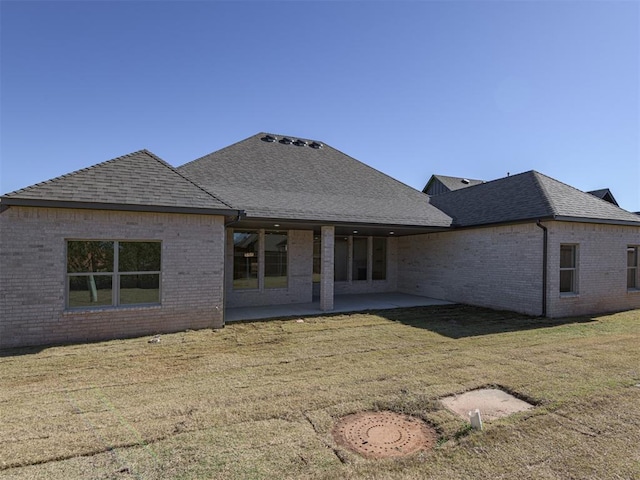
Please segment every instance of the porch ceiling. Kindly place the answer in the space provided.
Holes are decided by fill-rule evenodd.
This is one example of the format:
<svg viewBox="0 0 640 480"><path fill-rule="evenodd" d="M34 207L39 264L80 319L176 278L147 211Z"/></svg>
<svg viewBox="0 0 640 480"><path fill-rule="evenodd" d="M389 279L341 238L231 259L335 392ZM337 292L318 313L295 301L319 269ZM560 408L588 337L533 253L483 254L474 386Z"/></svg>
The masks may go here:
<svg viewBox="0 0 640 480"><path fill-rule="evenodd" d="M320 234L322 226L334 226L336 235L388 236L395 237L428 233L447 230L447 228L439 227L414 226L404 225L389 225L358 223L335 223L312 221L299 221L272 219L243 218L239 221L232 221L227 223L228 227L237 228L256 229L279 230L313 230L315 234Z"/></svg>

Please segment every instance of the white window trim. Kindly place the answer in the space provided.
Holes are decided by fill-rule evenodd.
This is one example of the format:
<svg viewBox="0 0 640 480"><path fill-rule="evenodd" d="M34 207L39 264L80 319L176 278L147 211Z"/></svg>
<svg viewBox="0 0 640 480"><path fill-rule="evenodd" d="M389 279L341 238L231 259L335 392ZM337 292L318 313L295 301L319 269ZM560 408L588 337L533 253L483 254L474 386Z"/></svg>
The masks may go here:
<svg viewBox="0 0 640 480"><path fill-rule="evenodd" d="M572 287L571 291L565 292L559 292L561 297L574 297L579 296L579 244L563 243L560 246L560 251L563 246L569 246L573 248L574 260L574 267L559 267L559 272L566 271L573 271L573 276ZM559 291L560 289L560 281L559 283Z"/></svg>

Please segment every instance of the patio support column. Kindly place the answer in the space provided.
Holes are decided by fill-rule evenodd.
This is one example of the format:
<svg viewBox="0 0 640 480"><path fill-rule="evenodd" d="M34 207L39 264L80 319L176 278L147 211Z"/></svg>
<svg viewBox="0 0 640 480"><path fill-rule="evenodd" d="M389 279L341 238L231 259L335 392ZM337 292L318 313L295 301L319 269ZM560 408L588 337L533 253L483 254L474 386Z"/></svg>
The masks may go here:
<svg viewBox="0 0 640 480"><path fill-rule="evenodd" d="M333 226L321 226L321 268L320 291L320 309L323 311L333 310L334 306L334 248L335 230Z"/></svg>

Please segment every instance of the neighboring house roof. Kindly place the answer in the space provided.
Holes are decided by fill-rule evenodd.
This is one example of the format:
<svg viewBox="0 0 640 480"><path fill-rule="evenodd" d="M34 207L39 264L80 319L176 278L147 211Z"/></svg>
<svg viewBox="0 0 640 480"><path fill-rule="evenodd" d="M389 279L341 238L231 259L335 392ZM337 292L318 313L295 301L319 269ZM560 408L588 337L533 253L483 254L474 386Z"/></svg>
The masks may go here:
<svg viewBox="0 0 640 480"><path fill-rule="evenodd" d="M584 192L535 171L529 171L524 173L503 178L467 188L438 195L431 198L431 203L454 218L453 226L475 226L515 222L527 220L548 219L602 223L631 224L640 226L640 219L634 214Z"/></svg>
<svg viewBox="0 0 640 480"><path fill-rule="evenodd" d="M127 210L178 212L192 211L202 213L214 213L234 215L239 212L183 176L167 163L147 150L141 150L25 188L1 196L2 206L20 205Z"/></svg>
<svg viewBox="0 0 640 480"><path fill-rule="evenodd" d="M352 223L419 226L424 227L446 227L452 223L449 216L430 205L428 198L420 192L329 146L316 141L260 133L179 167L178 171L228 203L246 211L247 218L280 219L300 221L320 221L336 223Z"/></svg>
<svg viewBox="0 0 640 480"><path fill-rule="evenodd" d="M608 202L618 206L618 204L610 190L608 188L596 190L586 192Z"/></svg>
<svg viewBox="0 0 640 480"><path fill-rule="evenodd" d="M460 177L455 177L433 174L421 192L431 195L434 195L456 190L483 183L483 180L471 179Z"/></svg>

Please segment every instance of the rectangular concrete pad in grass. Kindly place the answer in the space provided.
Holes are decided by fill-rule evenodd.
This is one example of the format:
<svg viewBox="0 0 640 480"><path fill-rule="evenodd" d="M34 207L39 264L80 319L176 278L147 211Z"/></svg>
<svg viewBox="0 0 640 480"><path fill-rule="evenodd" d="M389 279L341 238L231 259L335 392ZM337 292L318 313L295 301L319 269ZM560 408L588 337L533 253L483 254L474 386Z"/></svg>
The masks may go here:
<svg viewBox="0 0 640 480"><path fill-rule="evenodd" d="M371 294L336 295L334 301L334 308L329 311L321 311L319 299L310 303L275 305L251 307L241 307L229 308L225 310L225 321L227 322L285 317L317 315L336 313L354 312L370 310L378 310L437 305L448 305L452 302L420 296L400 293L377 293Z"/></svg>
<svg viewBox="0 0 640 480"><path fill-rule="evenodd" d="M469 419L469 412L479 409L483 420L493 420L510 415L514 413L531 409L534 406L510 394L498 389L488 388L470 391L459 395L454 395L442 398L441 401L445 407L454 413L467 420Z"/></svg>

